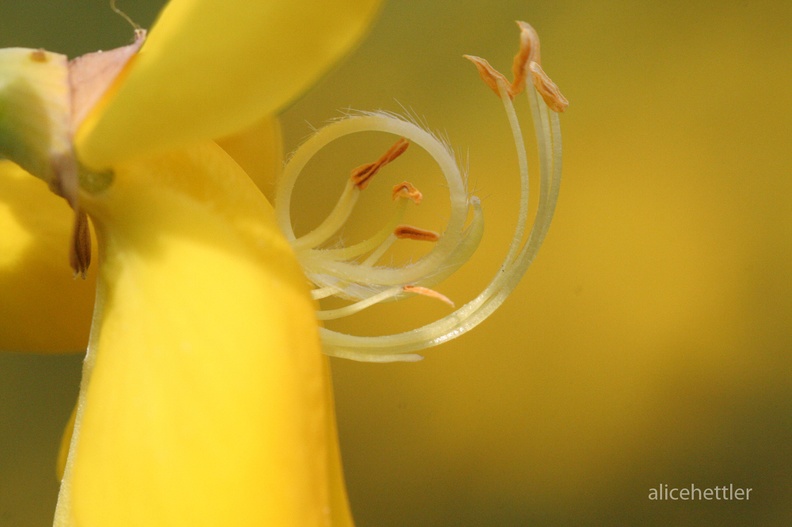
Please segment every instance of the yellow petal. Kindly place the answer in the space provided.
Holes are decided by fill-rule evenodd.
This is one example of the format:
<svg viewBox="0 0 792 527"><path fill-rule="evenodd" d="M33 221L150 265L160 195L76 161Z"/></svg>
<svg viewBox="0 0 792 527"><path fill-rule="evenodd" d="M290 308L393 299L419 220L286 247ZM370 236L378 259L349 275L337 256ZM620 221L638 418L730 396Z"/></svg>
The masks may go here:
<svg viewBox="0 0 792 527"><path fill-rule="evenodd" d="M243 169L265 195L270 199L274 198L274 190L276 178L282 170L283 165L281 129L278 120L272 117L266 117L245 130L216 141Z"/></svg>
<svg viewBox="0 0 792 527"><path fill-rule="evenodd" d="M56 462L56 476L59 482L63 478L65 471L70 446L74 430L77 411L76 405L71 414L62 434Z"/></svg>
<svg viewBox="0 0 792 527"><path fill-rule="evenodd" d="M331 518L330 524L334 527L353 527L354 523L349 506L342 463L337 429L329 359L325 356L323 369L326 383L327 449L327 460L330 510ZM69 449L73 434L77 407L75 407L65 428L62 437L57 460L56 472L58 480L63 479Z"/></svg>
<svg viewBox="0 0 792 527"><path fill-rule="evenodd" d="M64 200L51 193L46 184L27 173L9 161L0 161L0 299L0 351L69 352L84 351L87 344L95 291L94 274L90 273L87 281L75 280L69 265L69 248L73 218L73 213Z"/></svg>
<svg viewBox="0 0 792 527"><path fill-rule="evenodd" d="M84 163L97 169L110 167L125 159L152 152L161 152L198 140L219 138L246 128L265 116L275 112L307 88L359 40L377 9L378 0L292 0L287 2L238 0L173 0L162 12L141 52L135 59L116 90L84 122L77 135L78 154Z"/></svg>
<svg viewBox="0 0 792 527"><path fill-rule="evenodd" d="M337 430L333 392L332 387L332 380L330 376L329 359L325 357L325 365L324 370L327 389L326 407L327 411L327 425L326 429L327 437L328 473L330 500L331 520L330 524L334 527L353 527L354 523L350 511L343 470Z"/></svg>
<svg viewBox="0 0 792 527"><path fill-rule="evenodd" d="M127 527L305 526L324 525L328 509L325 383L313 303L291 249L277 229L270 206L241 169L217 145L209 144L190 151L119 167L113 186L100 195L83 197L83 205L95 221L100 247L100 294L97 328L88 353L96 358L76 428L78 434L70 489L75 525Z"/></svg>

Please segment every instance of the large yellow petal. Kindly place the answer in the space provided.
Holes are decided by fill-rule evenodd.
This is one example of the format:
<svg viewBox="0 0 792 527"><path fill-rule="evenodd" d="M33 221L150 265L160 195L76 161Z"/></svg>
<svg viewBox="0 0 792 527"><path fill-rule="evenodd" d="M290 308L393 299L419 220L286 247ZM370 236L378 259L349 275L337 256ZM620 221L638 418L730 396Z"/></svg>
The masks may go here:
<svg viewBox="0 0 792 527"><path fill-rule="evenodd" d="M0 351L69 352L84 351L87 344L94 298L94 273L89 274L89 280L74 279L69 263L69 251L73 213L64 200L51 193L45 183L33 177L9 161L0 161Z"/></svg>
<svg viewBox="0 0 792 527"><path fill-rule="evenodd" d="M66 466L74 522L81 527L128 527L305 526L326 525L328 511L326 389L313 304L304 279L290 248L277 229L270 206L241 169L215 144L121 167L112 186L102 194L82 200L94 220L100 244L100 305L87 361L95 360L77 418L75 458Z"/></svg>
<svg viewBox="0 0 792 527"><path fill-rule="evenodd" d="M378 0L299 0L281 1L219 0L173 0L162 12L145 45L114 92L99 105L82 125L77 136L78 155L85 164L98 169L112 166L123 160L151 152L162 152L197 140L218 138L248 127L266 115L274 113L308 87L358 41L368 26L378 6Z"/></svg>

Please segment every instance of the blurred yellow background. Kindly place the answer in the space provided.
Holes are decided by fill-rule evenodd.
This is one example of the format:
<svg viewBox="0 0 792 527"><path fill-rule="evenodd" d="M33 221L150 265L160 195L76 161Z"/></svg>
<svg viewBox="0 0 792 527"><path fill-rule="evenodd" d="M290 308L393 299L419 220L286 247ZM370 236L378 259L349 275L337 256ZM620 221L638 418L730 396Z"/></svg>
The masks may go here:
<svg viewBox="0 0 792 527"><path fill-rule="evenodd" d="M508 72L517 41L516 18L530 22L541 34L543 67L572 103L562 118L565 152L561 197L549 236L523 282L498 312L473 332L432 351L418 364L375 365L333 361L339 423L350 496L358 526L792 525L792 272L792 159L790 155L792 103L792 5L787 1L638 3L614 0L596 2L484 0L415 2L393 0L359 50L282 115L287 149L294 149L310 130L348 108L410 111L446 135L468 165L473 188L483 199L488 230L479 253L441 292L461 302L483 289L505 254L515 219L516 161L503 110L461 54L476 54ZM48 525L57 491L53 471L58 438L77 390L80 357L33 357L0 355L0 527ZM75 54L125 43L129 29L100 1L59 1L0 6L0 45L39 47ZM710 487L729 485L754 488L749 501L657 502L648 499L650 489L659 485ZM430 301L419 299L345 320L346 330L370 333L383 329L384 312L399 325L445 312ZM434 169L416 154L383 173L382 189L405 178L420 180ZM443 211L441 186L426 176L420 226L430 226ZM330 193L353 167L368 160L338 155L325 175ZM158 2L120 3L141 25L151 24ZM361 216L378 211L375 202Z"/></svg>

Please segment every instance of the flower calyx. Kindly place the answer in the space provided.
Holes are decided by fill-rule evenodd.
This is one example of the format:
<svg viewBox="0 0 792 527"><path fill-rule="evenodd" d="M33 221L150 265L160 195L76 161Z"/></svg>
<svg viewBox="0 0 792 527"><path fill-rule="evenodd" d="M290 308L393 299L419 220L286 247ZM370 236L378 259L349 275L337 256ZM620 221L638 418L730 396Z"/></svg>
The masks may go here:
<svg viewBox="0 0 792 527"><path fill-rule="evenodd" d="M73 234L70 249L70 264L76 276L85 277L91 254L88 220L79 203L79 191L96 192L108 186L112 180L112 174L89 171L79 164L73 141L76 130L91 111L99 105L118 77L145 40L145 30L136 30L133 44L105 52L91 53L70 61L64 55L39 49L11 48L0 50L0 157L12 161L32 175L46 182L53 193L65 199L74 212Z"/></svg>

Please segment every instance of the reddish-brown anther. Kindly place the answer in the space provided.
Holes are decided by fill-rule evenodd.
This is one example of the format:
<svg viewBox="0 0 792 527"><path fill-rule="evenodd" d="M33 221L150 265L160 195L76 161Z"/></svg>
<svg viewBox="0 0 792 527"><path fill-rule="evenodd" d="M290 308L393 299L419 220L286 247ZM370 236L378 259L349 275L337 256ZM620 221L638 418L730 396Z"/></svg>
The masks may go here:
<svg viewBox="0 0 792 527"><path fill-rule="evenodd" d="M364 190L373 176L383 167L397 158L408 149L409 143L405 138L401 138L378 159L374 162L363 165L354 169L351 174L351 180L359 190Z"/></svg>

